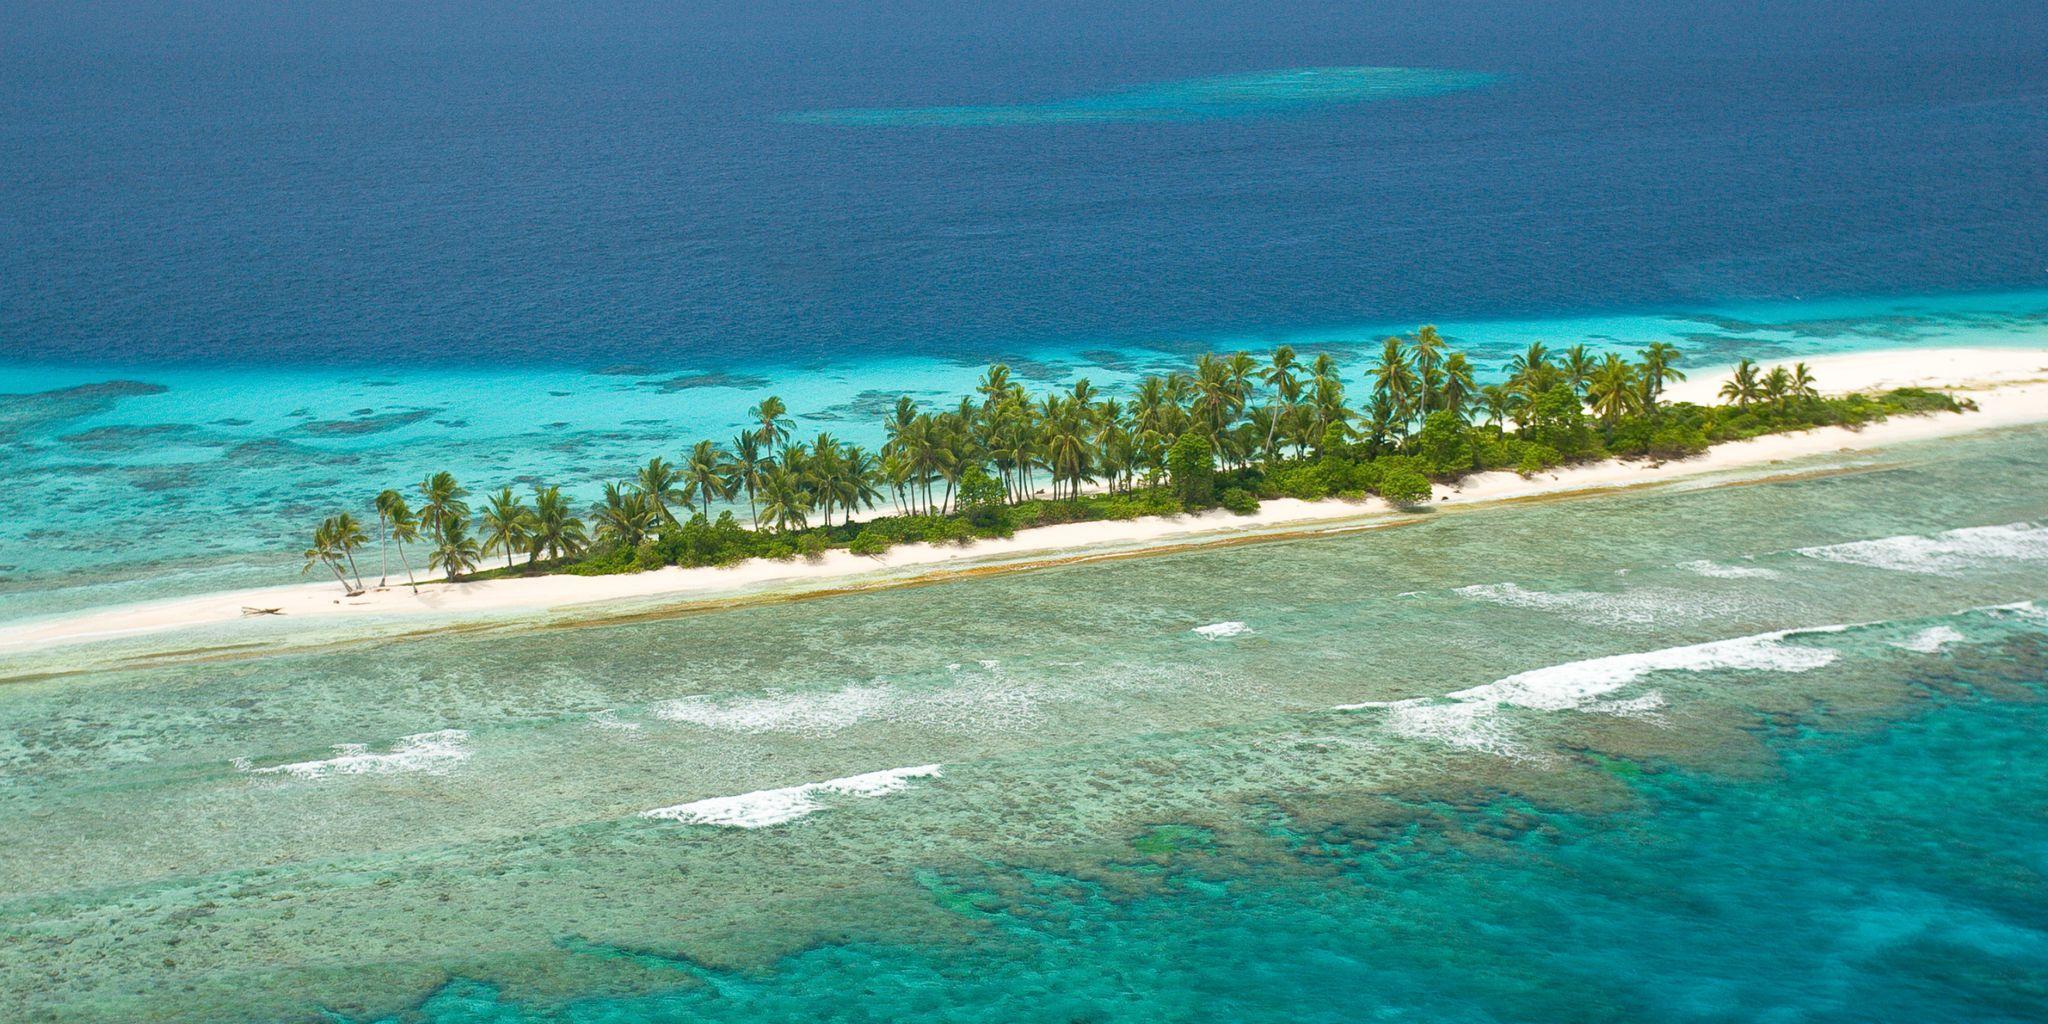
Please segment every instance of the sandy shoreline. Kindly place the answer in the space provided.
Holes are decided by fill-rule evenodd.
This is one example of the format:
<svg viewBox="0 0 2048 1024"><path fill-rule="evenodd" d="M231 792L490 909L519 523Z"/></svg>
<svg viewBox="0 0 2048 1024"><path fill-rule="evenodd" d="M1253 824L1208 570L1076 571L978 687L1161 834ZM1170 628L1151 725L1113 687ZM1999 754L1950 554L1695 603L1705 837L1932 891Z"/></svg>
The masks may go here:
<svg viewBox="0 0 2048 1024"><path fill-rule="evenodd" d="M734 567L669 568L645 573L590 577L559 575L406 588L394 586L347 598L333 581L234 591L114 607L0 627L0 651L19 651L207 626L233 628L235 623L279 623L279 617L246 618L244 607L279 608L286 622L359 617L447 620L523 615L634 600L693 600L765 592L820 590L1014 562L1205 543L1356 522L1393 511L1381 501L1275 499L1249 517L1214 511L1195 515L1067 524L1020 531L1010 539L981 541L966 547L905 544L876 559L834 550L817 561L752 560ZM1831 393L1920 385L1961 392L1979 404L1978 412L1901 418L1855 430L1827 428L1718 445L1698 458L1656 464L1615 460L1561 469L1526 479L1509 472L1483 473L1435 490L1435 505L1472 504L1573 491L1643 485L1846 450L1855 450L2048 420L2048 349L1958 348L1861 353L1808 359L1820 383ZM1710 403L1726 373L1714 368L1697 370L1667 391L1670 399Z"/></svg>

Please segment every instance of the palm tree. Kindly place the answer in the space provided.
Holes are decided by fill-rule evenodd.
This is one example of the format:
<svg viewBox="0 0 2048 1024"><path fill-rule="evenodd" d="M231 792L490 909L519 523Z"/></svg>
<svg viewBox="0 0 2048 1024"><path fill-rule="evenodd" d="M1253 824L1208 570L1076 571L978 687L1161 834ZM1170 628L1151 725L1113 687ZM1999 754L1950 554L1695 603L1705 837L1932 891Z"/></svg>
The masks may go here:
<svg viewBox="0 0 2048 1024"><path fill-rule="evenodd" d="M1793 391L1792 374L1783 365L1772 367L1762 380L1763 394L1772 404L1782 409L1790 401Z"/></svg>
<svg viewBox="0 0 2048 1024"><path fill-rule="evenodd" d="M390 533L408 577L408 584L417 595L417 582L409 563L405 545L420 540L419 520L407 507L401 498L392 508Z"/></svg>
<svg viewBox="0 0 2048 1024"><path fill-rule="evenodd" d="M452 473L441 471L428 476L418 487L425 500L419 515L429 534L438 536L445 521L449 519L466 519L470 512L468 505L461 500L470 493L461 487Z"/></svg>
<svg viewBox="0 0 2048 1024"><path fill-rule="evenodd" d="M342 512L333 516L327 521L330 526L330 540L336 552L348 563L350 574L354 577L357 591L363 590L361 575L353 560L353 551L368 541L360 523L352 513Z"/></svg>
<svg viewBox="0 0 2048 1024"><path fill-rule="evenodd" d="M1374 397L1383 400L1392 412L1394 419L1405 435L1407 422L1413 418L1420 382L1399 337L1384 338L1382 354L1372 373Z"/></svg>
<svg viewBox="0 0 2048 1024"><path fill-rule="evenodd" d="M1441 408L1448 409L1461 420L1465 418L1465 410L1473 401L1476 396L1475 372L1464 353L1453 352L1446 357L1441 366Z"/></svg>
<svg viewBox="0 0 2048 1024"><path fill-rule="evenodd" d="M1652 402L1662 395L1666 382L1672 380L1683 381L1687 379L1685 372L1676 368L1684 353L1675 346L1667 342L1657 341L1641 350L1643 374Z"/></svg>
<svg viewBox="0 0 2048 1024"><path fill-rule="evenodd" d="M708 512L715 502L730 500L737 491L739 480L733 469L732 458L721 448L711 441L698 441L690 451L685 461L682 473L684 498Z"/></svg>
<svg viewBox="0 0 2048 1024"><path fill-rule="evenodd" d="M1798 362L1793 368L1791 378L1791 396L1800 399L1817 399L1819 395L1814 377L1807 362Z"/></svg>
<svg viewBox="0 0 2048 1024"><path fill-rule="evenodd" d="M1418 330L1416 339L1412 347L1419 386L1419 419L1426 419L1431 405L1431 399L1439 387L1437 377L1439 354L1444 350L1444 343L1436 327L1432 325L1424 325Z"/></svg>
<svg viewBox="0 0 2048 1024"><path fill-rule="evenodd" d="M745 491L749 501L750 517L753 527L758 529L760 524L756 504L756 497L763 475L773 462L756 433L749 431L737 435L734 440L731 464L735 480Z"/></svg>
<svg viewBox="0 0 2048 1024"><path fill-rule="evenodd" d="M340 563L338 550L333 537L334 520L330 517L315 528L310 546L303 552L305 563L302 569L302 575L309 573L316 567L323 566L331 569L346 592L351 595L357 592L349 583Z"/></svg>
<svg viewBox="0 0 2048 1024"><path fill-rule="evenodd" d="M1195 398L1190 411L1194 417L1212 436L1221 434L1237 416L1243 407L1244 397L1242 390L1235 383L1232 364L1209 354L1198 357L1193 383Z"/></svg>
<svg viewBox="0 0 2048 1024"><path fill-rule="evenodd" d="M1754 362L1746 358L1739 361L1730 380L1724 383L1718 391L1719 397L1733 401L1736 406L1745 408L1762 396L1758 376L1758 368Z"/></svg>
<svg viewBox="0 0 2048 1024"><path fill-rule="evenodd" d="M876 485L880 475L879 464L875 455L857 446L847 445L842 447L837 464L837 471L828 485L828 493L845 511L847 522L856 510L870 508L883 496Z"/></svg>
<svg viewBox="0 0 2048 1024"><path fill-rule="evenodd" d="M787 409L780 397L770 396L748 411L749 419L757 424L754 433L763 449L774 449L785 443L791 434L792 422L786 417Z"/></svg>
<svg viewBox="0 0 2048 1024"><path fill-rule="evenodd" d="M1515 392L1505 385L1491 384L1479 388L1479 401L1486 411L1489 423L1495 426L1504 428L1506 419L1518 404L1518 397Z"/></svg>
<svg viewBox="0 0 2048 1024"><path fill-rule="evenodd" d="M602 499L591 511L599 538L628 547L637 546L645 537L655 518L654 506L645 494L619 482L606 482Z"/></svg>
<svg viewBox="0 0 2048 1024"><path fill-rule="evenodd" d="M373 501L373 507L377 513L379 521L380 563L380 588L388 584L388 550L392 523L395 518L394 513L406 506L403 497L396 489L386 489L378 494Z"/></svg>
<svg viewBox="0 0 2048 1024"><path fill-rule="evenodd" d="M766 517L778 532L804 528L810 505L810 498L799 476L784 464L771 469L765 478L762 493Z"/></svg>
<svg viewBox="0 0 2048 1024"><path fill-rule="evenodd" d="M1561 366L1566 383L1577 393L1584 397L1588 385L1598 365L1587 346L1578 343L1567 350L1562 361Z"/></svg>
<svg viewBox="0 0 2048 1024"><path fill-rule="evenodd" d="M1511 378L1528 375L1543 366L1550 365L1551 361L1547 345L1540 341L1534 341L1527 346L1524 352L1511 358L1508 367Z"/></svg>
<svg viewBox="0 0 2048 1024"><path fill-rule="evenodd" d="M1594 371L1588 383L1588 396L1592 411L1611 427L1623 416L1635 410L1640 393L1636 386L1636 368L1617 355L1609 353L1599 368Z"/></svg>
<svg viewBox="0 0 2048 1024"><path fill-rule="evenodd" d="M1012 386L1010 369L1006 364L998 363L988 367L976 389L984 398L984 408L994 408L1009 396Z"/></svg>
<svg viewBox="0 0 2048 1024"><path fill-rule="evenodd" d="M533 521L533 512L514 493L509 486L492 495L482 517L486 529L483 551L502 550L506 558L506 569L512 568L514 553L525 548Z"/></svg>
<svg viewBox="0 0 2048 1024"><path fill-rule="evenodd" d="M663 526L676 523L676 518L670 510L670 505L677 504L690 508L689 498L679 487L682 477L673 464L657 456L637 472L636 484L652 505L655 515L655 531L659 531Z"/></svg>
<svg viewBox="0 0 2048 1024"><path fill-rule="evenodd" d="M1277 452L1279 436L1294 416L1302 395L1302 383L1296 374L1297 358L1295 350L1290 346L1282 344L1273 352L1269 366L1260 375L1261 381L1273 391L1275 411L1268 421L1268 434L1264 446L1268 452Z"/></svg>
<svg viewBox="0 0 2048 1024"><path fill-rule="evenodd" d="M430 568L442 569L450 581L457 580L461 575L474 569L479 559L478 543L468 535L468 520L459 518L451 518L443 521L437 540L437 545L430 557Z"/></svg>
<svg viewBox="0 0 2048 1024"><path fill-rule="evenodd" d="M532 522L527 537L530 567L544 553L553 558L575 555L587 544L584 523L571 513L569 503L561 494L559 487L550 486L544 488L536 487Z"/></svg>

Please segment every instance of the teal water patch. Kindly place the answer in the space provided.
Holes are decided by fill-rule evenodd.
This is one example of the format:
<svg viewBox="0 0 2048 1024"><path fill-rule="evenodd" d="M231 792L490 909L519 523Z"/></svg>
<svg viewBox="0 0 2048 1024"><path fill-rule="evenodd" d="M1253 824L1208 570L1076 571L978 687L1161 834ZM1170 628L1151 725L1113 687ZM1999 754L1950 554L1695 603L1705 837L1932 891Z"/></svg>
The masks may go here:
<svg viewBox="0 0 2048 1024"><path fill-rule="evenodd" d="M1497 74L1452 69L1393 67L1326 67L1291 69L1173 81L1056 100L1009 104L811 110L785 115L781 120L798 123L869 127L942 127L1175 122L1276 115L1402 98L1425 97L1481 88L1499 81Z"/></svg>
<svg viewBox="0 0 2048 1024"><path fill-rule="evenodd" d="M1895 727L1775 741L1782 773L1746 779L1647 764L1628 777L1641 809L1613 816L1566 812L1513 799L1423 809L1406 828L1371 832L1336 825L1298 839L1293 857L1249 870L1198 852L1160 851L1167 871L1152 887L1132 893L1093 877L993 864L981 875L929 883L935 902L992 927L967 946L844 943L798 953L764 974L717 971L681 959L657 961L675 987L654 994L585 997L557 1005L526 1004L487 982L458 980L386 1024L803 1020L1242 1021L1850 1021L1885 1006L1888 1020L2029 1021L2048 997L2048 880L2043 875L2048 819L2013 810L2048 803L2048 749L2034 740L2048 720L2039 700L1986 701L1967 694Z"/></svg>

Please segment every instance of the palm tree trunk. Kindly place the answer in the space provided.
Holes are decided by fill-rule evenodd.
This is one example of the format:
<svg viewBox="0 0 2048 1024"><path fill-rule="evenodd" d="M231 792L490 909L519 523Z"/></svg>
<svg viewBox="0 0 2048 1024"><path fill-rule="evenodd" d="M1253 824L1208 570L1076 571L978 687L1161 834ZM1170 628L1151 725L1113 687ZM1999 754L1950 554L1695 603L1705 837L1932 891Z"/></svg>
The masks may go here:
<svg viewBox="0 0 2048 1024"><path fill-rule="evenodd" d="M388 555L389 533L388 521L380 513L380 589L388 585Z"/></svg>
<svg viewBox="0 0 2048 1024"><path fill-rule="evenodd" d="M329 562L330 568L335 572L338 581L344 588L345 594L353 594L357 588L351 588L346 577L343 573L340 564L330 559Z"/></svg>
<svg viewBox="0 0 2048 1024"><path fill-rule="evenodd" d="M355 576L356 582L356 589L360 590L364 589L360 576L361 575L353 560L352 552L345 551L344 553L347 558L349 567L351 574Z"/></svg>
<svg viewBox="0 0 2048 1024"><path fill-rule="evenodd" d="M409 560L405 554L403 544L398 545L402 563L405 567L408 578L408 583L412 588L416 596L417 593L417 583L409 564Z"/></svg>

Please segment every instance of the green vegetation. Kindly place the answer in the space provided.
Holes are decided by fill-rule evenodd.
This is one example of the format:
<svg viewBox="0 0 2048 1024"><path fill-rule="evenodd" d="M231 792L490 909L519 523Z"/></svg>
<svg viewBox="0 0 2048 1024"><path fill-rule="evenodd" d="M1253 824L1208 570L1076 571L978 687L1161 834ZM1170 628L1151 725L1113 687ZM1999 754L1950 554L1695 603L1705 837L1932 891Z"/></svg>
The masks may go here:
<svg viewBox="0 0 2048 1024"><path fill-rule="evenodd" d="M1365 376L1366 401L1352 408L1335 358L1321 353L1305 366L1285 345L1262 363L1247 353L1201 356L1189 371L1146 377L1126 399L1101 395L1087 380L1034 398L998 364L955 407L929 411L903 396L883 423L887 441L875 452L825 434L795 442L785 404L772 395L749 411L747 427L728 444L696 441L676 464L655 456L628 481L610 481L584 517L576 516L557 487L535 487L530 504L508 486L491 494L473 519L465 490L449 472L434 473L415 487L417 510L395 489L374 498L382 581L393 550L415 588L407 545L427 544L430 566L456 578L556 572L608 574L669 566L724 565L755 557L818 559L833 547L875 557L904 542L961 543L1056 523L1166 515L1217 507L1250 515L1262 499L1380 496L1398 506L1427 502L1435 484L1487 469L1534 473L1563 464L1619 456L1665 459L1697 454L1713 443L1823 425L1857 426L1893 415L1964 409L1948 395L1917 389L1823 399L1805 363L1765 370L1745 360L1719 392L1727 404L1708 406L1663 401L1666 383L1686 379L1674 346L1653 343L1634 361L1576 346L1556 356L1538 342L1511 360L1506 381L1478 387L1470 362L1427 326L1411 338L1388 338ZM351 593L364 588L353 556L369 539L351 512L324 519L305 554L307 572L325 566ZM854 515L885 506L888 514L857 523ZM479 571L482 560L500 555L504 565Z"/></svg>

